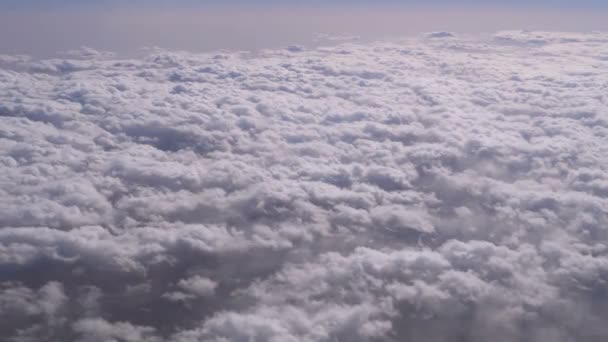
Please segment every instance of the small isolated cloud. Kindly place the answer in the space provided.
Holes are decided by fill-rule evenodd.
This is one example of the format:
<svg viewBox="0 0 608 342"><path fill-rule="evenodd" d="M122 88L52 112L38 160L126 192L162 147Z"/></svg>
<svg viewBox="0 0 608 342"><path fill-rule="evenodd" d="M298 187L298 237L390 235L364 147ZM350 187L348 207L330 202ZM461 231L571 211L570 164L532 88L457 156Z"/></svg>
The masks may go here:
<svg viewBox="0 0 608 342"><path fill-rule="evenodd" d="M0 341L175 341L250 341L407 341L592 342L608 340L606 285L608 281L608 87L608 38L607 34L510 31L485 39L438 32L399 42L366 43L349 40L347 44L318 48L291 47L252 54L226 53L194 54L150 48L144 58L126 59L88 48L67 52L63 59L33 60L25 56L0 55Z"/></svg>
<svg viewBox="0 0 608 342"><path fill-rule="evenodd" d="M437 32L432 32L428 34L428 37L431 38L452 38L456 37L454 33L443 31L439 31Z"/></svg>
<svg viewBox="0 0 608 342"><path fill-rule="evenodd" d="M304 51L305 49L306 48L300 45L291 45L286 48L287 50L287 51L295 53Z"/></svg>

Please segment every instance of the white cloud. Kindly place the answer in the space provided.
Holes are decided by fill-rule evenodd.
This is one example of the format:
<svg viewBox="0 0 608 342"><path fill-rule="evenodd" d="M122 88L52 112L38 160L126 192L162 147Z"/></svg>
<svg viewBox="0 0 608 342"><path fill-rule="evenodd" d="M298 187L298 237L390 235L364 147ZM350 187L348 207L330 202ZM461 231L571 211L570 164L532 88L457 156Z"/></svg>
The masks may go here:
<svg viewBox="0 0 608 342"><path fill-rule="evenodd" d="M207 278L199 276L194 276L189 278L180 280L177 284L180 289L189 293L193 295L204 297L213 295L214 291L218 284Z"/></svg>
<svg viewBox="0 0 608 342"><path fill-rule="evenodd" d="M78 341L98 341L103 342L107 341L146 342L160 341L161 340L154 336L154 329L147 327L142 327L134 326L129 323L120 322L118 323L110 323L102 319L83 319L74 323L73 330L82 337Z"/></svg>
<svg viewBox="0 0 608 342"><path fill-rule="evenodd" d="M374 43L352 42L310 50L299 46L256 53L193 54L152 49L143 59L123 59L87 48L68 52L65 59L35 61L23 56L0 56L0 317L10 324L0 324L0 335L10 341L71 340L96 341L448 341L604 341L608 336L605 286L608 279L608 156L607 37L603 33L501 32L489 40L439 32L418 39Z"/></svg>

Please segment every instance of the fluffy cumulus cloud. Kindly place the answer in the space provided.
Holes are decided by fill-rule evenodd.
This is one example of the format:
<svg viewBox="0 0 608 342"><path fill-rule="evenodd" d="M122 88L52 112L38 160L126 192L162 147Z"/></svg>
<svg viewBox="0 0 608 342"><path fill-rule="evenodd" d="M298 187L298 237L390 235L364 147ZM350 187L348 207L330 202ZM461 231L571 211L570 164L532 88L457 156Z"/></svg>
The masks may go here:
<svg viewBox="0 0 608 342"><path fill-rule="evenodd" d="M37 60L24 56L0 56L0 336L2 341L257 342L328 341L599 342L608 339L608 146L608 35L535 32L501 32L491 38L461 37L444 31L407 40L371 43L358 42L308 49L300 46L256 53L193 54L151 49L144 58L127 59L85 48L67 53L64 59Z"/></svg>

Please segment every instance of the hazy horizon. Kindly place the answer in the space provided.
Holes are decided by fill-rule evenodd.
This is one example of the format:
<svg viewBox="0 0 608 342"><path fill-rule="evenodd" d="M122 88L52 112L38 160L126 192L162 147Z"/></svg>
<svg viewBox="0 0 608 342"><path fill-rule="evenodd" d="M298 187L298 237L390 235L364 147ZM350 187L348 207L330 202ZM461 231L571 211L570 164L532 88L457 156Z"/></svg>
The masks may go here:
<svg viewBox="0 0 608 342"><path fill-rule="evenodd" d="M331 43L331 39L323 39L323 36L355 36L367 41L412 36L435 31L448 31L465 34L494 33L498 31L515 29L575 31L588 32L608 29L607 12L574 7L566 11L544 8L439 6L435 7L421 6L362 6L356 7L336 6L324 8L312 6L292 7L287 6L213 7L206 8L197 6L192 8L174 7L158 8L151 6L136 7L132 6L106 6L99 8L89 8L78 6L51 8L24 7L0 12L0 54L27 54L36 57L51 57L63 52L83 46L125 54L132 54L142 47L156 47L185 50L195 52L206 52L223 49L234 50L257 50L267 48L279 48L294 44L312 46Z"/></svg>

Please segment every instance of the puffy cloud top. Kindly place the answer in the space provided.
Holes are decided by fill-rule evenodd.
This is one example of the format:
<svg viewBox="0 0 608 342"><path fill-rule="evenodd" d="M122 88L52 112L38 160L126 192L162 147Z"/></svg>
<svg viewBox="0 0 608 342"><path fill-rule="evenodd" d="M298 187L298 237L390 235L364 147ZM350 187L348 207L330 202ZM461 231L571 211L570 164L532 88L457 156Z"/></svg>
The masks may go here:
<svg viewBox="0 0 608 342"><path fill-rule="evenodd" d="M87 48L68 52L67 59L34 60L24 56L0 56L0 338L7 341L260 341L462 341L537 342L604 341L608 338L608 293L608 34L588 33L500 32L490 40L438 32L399 42L349 43L310 50L300 46L254 53L193 54L155 49L142 59L123 59Z"/></svg>

